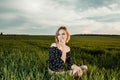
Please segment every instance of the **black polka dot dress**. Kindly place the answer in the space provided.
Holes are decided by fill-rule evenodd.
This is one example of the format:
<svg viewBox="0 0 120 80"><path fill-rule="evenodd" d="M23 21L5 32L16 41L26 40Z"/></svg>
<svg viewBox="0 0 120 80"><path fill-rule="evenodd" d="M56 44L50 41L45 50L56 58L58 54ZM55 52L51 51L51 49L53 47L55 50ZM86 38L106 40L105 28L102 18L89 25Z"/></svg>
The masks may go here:
<svg viewBox="0 0 120 80"><path fill-rule="evenodd" d="M66 61L64 64L64 62L61 58L62 54L61 50L60 50L56 47L50 47L49 54L49 69L51 69L53 71L59 71L64 69L65 68L65 64L66 62L70 68L73 64L73 62L71 58L71 54L70 51L66 53Z"/></svg>

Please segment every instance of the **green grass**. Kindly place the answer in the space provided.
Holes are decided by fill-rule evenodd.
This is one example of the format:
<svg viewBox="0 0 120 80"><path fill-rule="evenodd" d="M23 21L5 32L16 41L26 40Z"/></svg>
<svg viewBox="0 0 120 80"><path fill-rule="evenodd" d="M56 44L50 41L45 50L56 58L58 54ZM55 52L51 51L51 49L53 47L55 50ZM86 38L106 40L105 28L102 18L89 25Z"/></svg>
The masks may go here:
<svg viewBox="0 0 120 80"><path fill-rule="evenodd" d="M73 80L73 77L67 74L63 75L53 75L48 73L47 68L47 63L49 52L48 54L49 48L49 47L54 41L54 36L29 36L23 35L25 36L19 35L2 35L4 36L0 36L0 80ZM74 80L120 80L120 55L120 36L71 36L71 39L69 43L68 44L71 48L72 57L75 64L80 65L85 64L88 66L89 70L82 78L77 78Z"/></svg>

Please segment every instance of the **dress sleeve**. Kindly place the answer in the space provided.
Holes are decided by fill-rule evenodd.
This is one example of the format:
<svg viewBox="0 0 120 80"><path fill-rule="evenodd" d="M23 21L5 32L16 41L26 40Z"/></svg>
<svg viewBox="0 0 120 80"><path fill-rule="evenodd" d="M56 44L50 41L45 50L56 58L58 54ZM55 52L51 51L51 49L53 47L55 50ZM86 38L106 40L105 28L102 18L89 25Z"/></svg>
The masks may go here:
<svg viewBox="0 0 120 80"><path fill-rule="evenodd" d="M71 52L69 52L67 53L67 57L66 61L69 67L70 67L70 69L73 64L72 57L71 56Z"/></svg>
<svg viewBox="0 0 120 80"><path fill-rule="evenodd" d="M49 68L54 71L59 71L57 70L63 69L64 65L64 61L61 59L61 55L59 49L58 51L57 47L50 47L49 54Z"/></svg>

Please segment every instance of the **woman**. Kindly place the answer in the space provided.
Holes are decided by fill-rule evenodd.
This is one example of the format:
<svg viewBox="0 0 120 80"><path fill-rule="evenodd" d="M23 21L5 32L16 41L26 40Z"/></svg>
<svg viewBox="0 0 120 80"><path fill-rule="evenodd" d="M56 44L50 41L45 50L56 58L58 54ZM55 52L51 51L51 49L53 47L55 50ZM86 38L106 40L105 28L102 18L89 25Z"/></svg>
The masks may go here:
<svg viewBox="0 0 120 80"><path fill-rule="evenodd" d="M79 76L81 77L84 71L85 72L87 70L87 66L84 66L84 65L80 67L74 64L71 57L70 47L65 44L70 40L70 36L69 32L68 32L66 27L64 26L62 26L57 30L55 38L56 40L56 42L51 44L51 46L49 52L49 71L53 73L58 73L63 70L64 70L66 62L68 65L72 70L72 74L75 76ZM82 70L83 69L85 70Z"/></svg>

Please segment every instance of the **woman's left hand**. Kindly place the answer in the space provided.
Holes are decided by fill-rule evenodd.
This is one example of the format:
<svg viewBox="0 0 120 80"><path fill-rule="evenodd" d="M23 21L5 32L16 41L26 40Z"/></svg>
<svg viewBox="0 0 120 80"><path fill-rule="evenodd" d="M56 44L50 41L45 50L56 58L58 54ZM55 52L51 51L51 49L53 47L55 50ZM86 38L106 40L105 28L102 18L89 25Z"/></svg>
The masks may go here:
<svg viewBox="0 0 120 80"><path fill-rule="evenodd" d="M73 71L73 75L79 77L81 77L83 73L80 67L78 66L74 66Z"/></svg>

